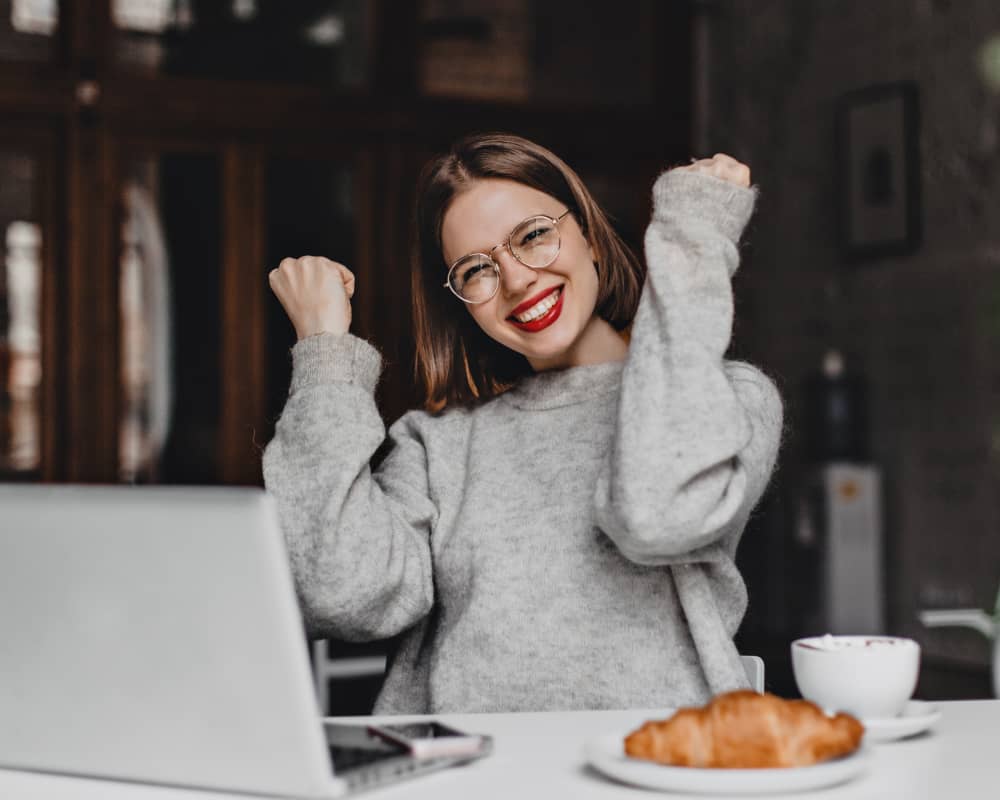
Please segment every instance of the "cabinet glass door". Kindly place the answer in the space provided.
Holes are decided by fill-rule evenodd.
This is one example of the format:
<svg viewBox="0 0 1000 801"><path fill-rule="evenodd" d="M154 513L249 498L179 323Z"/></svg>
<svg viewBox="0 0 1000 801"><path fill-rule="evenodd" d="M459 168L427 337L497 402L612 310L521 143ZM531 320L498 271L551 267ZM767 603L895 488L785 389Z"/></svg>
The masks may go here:
<svg viewBox="0 0 1000 801"><path fill-rule="evenodd" d="M51 61L54 50L55 36L58 24L58 0L0 0L0 61L37 63Z"/></svg>
<svg viewBox="0 0 1000 801"><path fill-rule="evenodd" d="M370 44L373 8L370 0L134 0L112 0L112 21L115 31L114 61L122 71L151 75L299 84L351 90L364 87L369 79Z"/></svg>
<svg viewBox="0 0 1000 801"><path fill-rule="evenodd" d="M43 241L46 235L40 213L41 162L37 155L25 150L0 148L0 244L3 256L0 266L0 480L40 478L43 456L43 424L51 425L51 420L43 420L42 397L43 362Z"/></svg>
<svg viewBox="0 0 1000 801"><path fill-rule="evenodd" d="M119 478L124 481L168 483L219 483L218 440L220 413L220 269L222 228L220 159L213 153L164 152L133 156L125 161L120 183L120 228L119 257L121 418L119 432Z"/></svg>

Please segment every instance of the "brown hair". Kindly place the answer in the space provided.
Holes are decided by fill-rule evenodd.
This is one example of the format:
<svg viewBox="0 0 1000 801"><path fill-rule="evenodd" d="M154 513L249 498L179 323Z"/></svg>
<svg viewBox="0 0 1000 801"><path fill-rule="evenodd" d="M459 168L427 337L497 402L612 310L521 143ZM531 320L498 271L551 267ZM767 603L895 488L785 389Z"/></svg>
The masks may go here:
<svg viewBox="0 0 1000 801"><path fill-rule="evenodd" d="M448 405L468 405L499 395L532 370L526 358L487 336L449 290L442 288L446 268L441 241L441 229L444 216L453 199L478 179L494 178L509 179L548 194L565 204L572 212L596 256L599 286L595 312L620 332L629 327L635 314L646 268L613 229L606 216L575 172L552 152L522 137L499 133L468 136L454 144L450 151L433 159L424 168L417 184L411 273L416 354L415 374L423 387L425 409L436 412Z"/></svg>

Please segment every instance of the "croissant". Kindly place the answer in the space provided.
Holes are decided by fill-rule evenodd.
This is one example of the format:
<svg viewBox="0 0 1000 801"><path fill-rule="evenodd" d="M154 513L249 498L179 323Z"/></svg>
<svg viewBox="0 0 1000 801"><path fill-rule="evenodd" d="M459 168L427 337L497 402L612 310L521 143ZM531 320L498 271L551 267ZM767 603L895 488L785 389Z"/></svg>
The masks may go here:
<svg viewBox="0 0 1000 801"><path fill-rule="evenodd" d="M760 768L805 766L853 752L858 746L865 729L856 718L844 713L829 717L813 703L803 700L785 700L771 694L759 694L746 689L718 695L704 707L679 709L671 718L660 721L648 721L625 738L625 752L630 756L670 765L709 768Z"/></svg>

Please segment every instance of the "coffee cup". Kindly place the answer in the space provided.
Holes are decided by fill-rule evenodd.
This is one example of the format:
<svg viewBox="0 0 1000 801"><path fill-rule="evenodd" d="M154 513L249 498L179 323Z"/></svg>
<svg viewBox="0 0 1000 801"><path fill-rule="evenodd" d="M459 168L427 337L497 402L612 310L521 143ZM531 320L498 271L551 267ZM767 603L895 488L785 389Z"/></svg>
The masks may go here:
<svg viewBox="0 0 1000 801"><path fill-rule="evenodd" d="M843 711L863 719L879 719L899 716L905 708L915 689L919 673L920 648L917 642L907 638L882 636L827 636L796 639L791 646L792 665L795 679L802 696L830 713Z"/></svg>

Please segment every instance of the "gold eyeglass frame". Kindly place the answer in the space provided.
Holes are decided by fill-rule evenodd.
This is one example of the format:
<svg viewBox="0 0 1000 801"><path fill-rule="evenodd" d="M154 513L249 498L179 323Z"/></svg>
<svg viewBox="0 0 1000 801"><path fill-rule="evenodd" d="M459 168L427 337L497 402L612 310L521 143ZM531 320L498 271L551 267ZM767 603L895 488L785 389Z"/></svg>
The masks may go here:
<svg viewBox="0 0 1000 801"><path fill-rule="evenodd" d="M463 255L450 266L448 274L448 279L442 286L450 289L453 294L465 303L476 305L487 302L493 298L499 289L501 273L499 263L493 258L493 254L499 249L506 247L513 257L520 263L530 269L544 269L553 263L558 257L561 247L561 235L558 230L558 225L572 210L568 209L557 217L541 214L532 215L526 218L516 225L508 235L505 241L496 245L487 252L474 252ZM552 223L559 237L558 245L555 255L547 264L536 267L527 264L515 254L510 245L513 234L524 225L535 219L545 219ZM451 280L454 269L463 261L474 256L481 256L488 260L492 265L497 278L497 284L492 294L486 299L479 301L474 301L464 298L453 286Z"/></svg>

